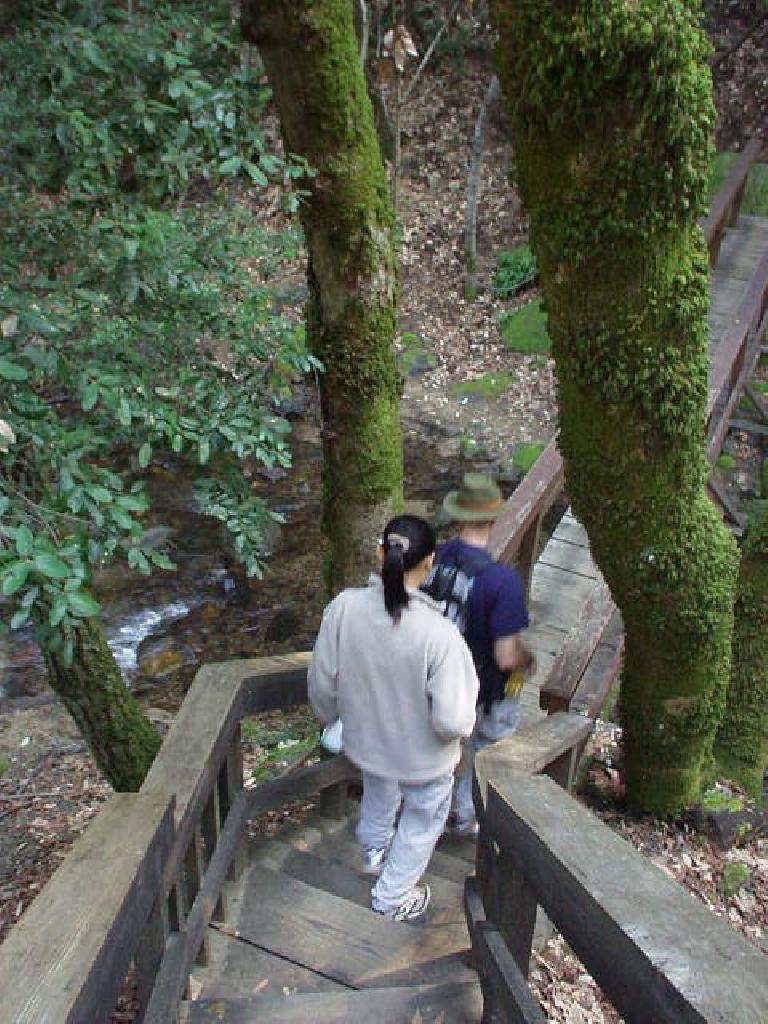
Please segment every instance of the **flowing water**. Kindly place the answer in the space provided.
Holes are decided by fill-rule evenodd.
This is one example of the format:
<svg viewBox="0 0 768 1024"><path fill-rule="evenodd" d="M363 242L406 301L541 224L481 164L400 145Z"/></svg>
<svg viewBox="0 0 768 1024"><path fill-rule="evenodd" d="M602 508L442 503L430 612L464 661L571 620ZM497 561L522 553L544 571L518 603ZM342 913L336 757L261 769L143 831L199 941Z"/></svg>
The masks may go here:
<svg viewBox="0 0 768 1024"><path fill-rule="evenodd" d="M110 645L128 685L157 706L176 707L200 664L311 648L324 603L321 540L319 531L321 452L317 429L306 421L294 423L294 466L289 472L254 475L254 490L269 499L270 507L285 514L286 525L275 527L267 575L261 580L247 579L230 552L222 526L195 513L192 494L193 476L180 464L170 462L153 472L147 484L154 503L147 521L148 537L169 553L179 568L174 572L157 571L149 578L127 570L124 563L114 563L99 575L94 589L103 607L103 620ZM48 693L44 665L30 630L0 636L0 710L19 699ZM448 467L433 448L424 448L417 458L407 457L407 494L418 501L413 510L429 513L444 488Z"/></svg>

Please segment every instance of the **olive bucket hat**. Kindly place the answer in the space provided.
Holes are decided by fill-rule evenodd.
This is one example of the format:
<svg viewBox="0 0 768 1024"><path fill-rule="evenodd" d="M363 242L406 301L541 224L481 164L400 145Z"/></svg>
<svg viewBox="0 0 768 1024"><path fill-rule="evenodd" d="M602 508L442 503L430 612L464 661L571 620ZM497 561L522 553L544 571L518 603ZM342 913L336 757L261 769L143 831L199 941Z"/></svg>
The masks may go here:
<svg viewBox="0 0 768 1024"><path fill-rule="evenodd" d="M486 522L495 520L500 514L504 506L504 501L500 489L492 478L484 473L468 472L463 477L460 489L447 493L442 505L442 513L453 521L468 522Z"/></svg>

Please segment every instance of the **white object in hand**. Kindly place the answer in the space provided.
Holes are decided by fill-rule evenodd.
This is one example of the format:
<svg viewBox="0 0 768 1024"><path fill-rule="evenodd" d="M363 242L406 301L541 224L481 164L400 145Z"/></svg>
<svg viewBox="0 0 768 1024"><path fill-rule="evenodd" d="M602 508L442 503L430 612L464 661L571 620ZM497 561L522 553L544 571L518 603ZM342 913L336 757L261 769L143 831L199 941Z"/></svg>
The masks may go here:
<svg viewBox="0 0 768 1024"><path fill-rule="evenodd" d="M333 754L340 754L342 747L342 724L341 719L337 719L325 726L322 733L320 741L321 745L329 752Z"/></svg>

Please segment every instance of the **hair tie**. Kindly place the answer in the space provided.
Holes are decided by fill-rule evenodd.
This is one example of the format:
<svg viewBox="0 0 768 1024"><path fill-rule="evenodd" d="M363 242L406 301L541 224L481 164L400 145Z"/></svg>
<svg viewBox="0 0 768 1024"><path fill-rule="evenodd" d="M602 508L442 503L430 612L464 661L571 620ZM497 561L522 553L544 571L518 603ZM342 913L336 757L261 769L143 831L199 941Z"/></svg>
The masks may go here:
<svg viewBox="0 0 768 1024"><path fill-rule="evenodd" d="M410 542L408 538L396 533L390 533L386 539L388 547L397 546L402 547L403 553L407 552L410 546Z"/></svg>

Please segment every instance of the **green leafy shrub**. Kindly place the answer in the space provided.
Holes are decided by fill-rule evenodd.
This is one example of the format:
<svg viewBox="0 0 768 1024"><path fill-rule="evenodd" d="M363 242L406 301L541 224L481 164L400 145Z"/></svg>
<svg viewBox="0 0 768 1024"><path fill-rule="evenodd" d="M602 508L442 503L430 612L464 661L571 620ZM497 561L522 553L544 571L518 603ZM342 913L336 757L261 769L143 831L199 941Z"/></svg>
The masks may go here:
<svg viewBox="0 0 768 1024"><path fill-rule="evenodd" d="M29 30L0 45L0 80L5 95L0 110L0 131L5 141L0 154L0 171L48 191L66 190L87 200L118 189L145 193L156 200L182 192L198 179L214 180L223 175L242 175L260 186L285 169L282 159L266 149L259 121L270 95L267 87L246 77L239 62L239 39L226 3L152 4L130 14L118 5L80 1L68 4L66 14L50 9L39 12ZM290 162L286 170L299 176L306 170Z"/></svg>
<svg viewBox="0 0 768 1024"><path fill-rule="evenodd" d="M518 291L535 282L538 272L535 257L528 246L519 246L510 250L501 252L498 257L498 268L495 276L494 285L496 295L502 299L508 299L514 296Z"/></svg>
<svg viewBox="0 0 768 1024"><path fill-rule="evenodd" d="M736 464L736 459L731 453L723 452L718 457L716 461L717 467L725 471L729 471L735 468Z"/></svg>
<svg viewBox="0 0 768 1024"><path fill-rule="evenodd" d="M507 349L523 354L548 353L552 345L547 331L545 314L540 301L533 301L514 311L502 313L500 320L502 338Z"/></svg>
<svg viewBox="0 0 768 1024"><path fill-rule="evenodd" d="M271 172L292 173L264 149L257 118L265 98L241 75L227 3L145 6L132 18L121 7L71 0L20 24L14 41L0 41L0 232L0 548L0 590L10 606L0 628L33 626L43 648L71 661L77 628L101 610L90 592L95 567L118 558L140 574L175 567L165 553L142 541L148 502L142 474L158 456L179 455L197 467L199 508L223 522L250 575L263 573L271 521L280 518L249 493L245 462L289 466L288 423L274 412L298 376L321 368L306 349L303 329L273 311L273 297L255 267L274 268L299 245L295 232L272 239L256 224L245 187L262 185ZM180 201L189 184L207 179L213 183L205 205ZM244 173L236 188L227 176Z"/></svg>

